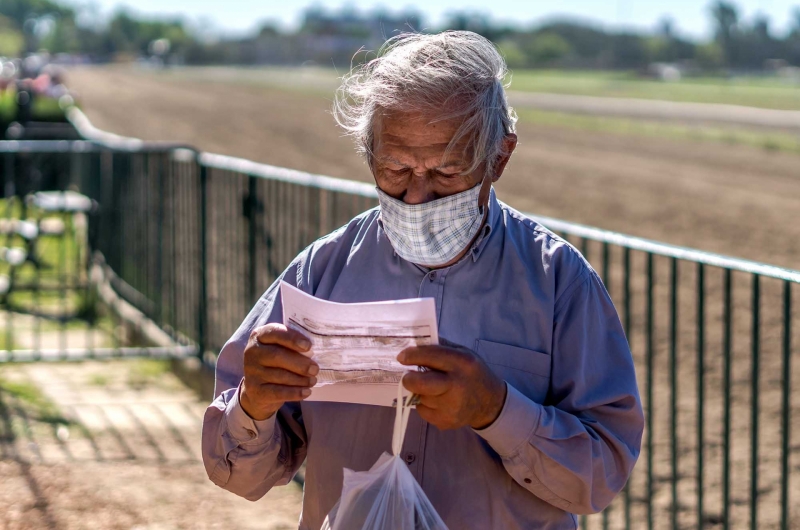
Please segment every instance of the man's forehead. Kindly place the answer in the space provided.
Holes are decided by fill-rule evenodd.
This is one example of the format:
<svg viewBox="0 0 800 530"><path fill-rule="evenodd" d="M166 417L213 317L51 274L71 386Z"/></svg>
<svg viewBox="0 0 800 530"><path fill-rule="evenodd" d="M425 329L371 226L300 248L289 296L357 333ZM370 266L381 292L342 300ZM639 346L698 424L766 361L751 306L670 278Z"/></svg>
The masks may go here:
<svg viewBox="0 0 800 530"><path fill-rule="evenodd" d="M399 149L406 148L421 148L444 151L448 146L462 124L463 120L438 120L420 113L404 113L395 111L383 113L377 116L374 126L375 147L379 149L383 147L388 148L394 147ZM454 147L459 151L468 144L468 138L461 138Z"/></svg>

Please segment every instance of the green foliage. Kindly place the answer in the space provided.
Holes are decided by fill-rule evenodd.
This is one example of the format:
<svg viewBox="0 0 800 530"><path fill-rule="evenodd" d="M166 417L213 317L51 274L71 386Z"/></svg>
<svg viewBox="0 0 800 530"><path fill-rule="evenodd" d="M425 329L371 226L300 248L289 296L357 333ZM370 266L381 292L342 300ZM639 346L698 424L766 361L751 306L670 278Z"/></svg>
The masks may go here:
<svg viewBox="0 0 800 530"><path fill-rule="evenodd" d="M0 129L2 129L3 125L13 121L16 115L16 111L15 92L12 90L8 90L4 91L0 91Z"/></svg>
<svg viewBox="0 0 800 530"><path fill-rule="evenodd" d="M505 40L498 43L498 48L505 60L508 67L513 69L516 68L522 68L527 66L527 55L522 51L517 43L511 40Z"/></svg>
<svg viewBox="0 0 800 530"><path fill-rule="evenodd" d="M12 20L4 16L0 15L0 56L14 57L19 55L24 48L25 42L24 35L15 26Z"/></svg>
<svg viewBox="0 0 800 530"><path fill-rule="evenodd" d="M80 53L82 49L81 29L78 28L73 18L62 18L57 20L52 31L43 38L40 43L41 48L47 49L53 53Z"/></svg>
<svg viewBox="0 0 800 530"><path fill-rule="evenodd" d="M707 71L714 71L722 67L725 63L725 53L721 45L716 42L711 42L699 45L697 48L696 59L700 67Z"/></svg>
<svg viewBox="0 0 800 530"><path fill-rule="evenodd" d="M155 40L165 38L169 40L173 49L185 49L194 41L183 26L182 22L178 20L172 21L157 21L139 20L124 11L120 11L114 16L109 25L107 40L109 51L116 53L125 52L137 54L147 54L149 44Z"/></svg>
<svg viewBox="0 0 800 530"><path fill-rule="evenodd" d="M8 18L12 20L18 28L23 28L26 21L47 15L61 17L74 17L74 11L70 8L56 2L48 0L0 0L0 15Z"/></svg>
<svg viewBox="0 0 800 530"><path fill-rule="evenodd" d="M534 67L551 66L567 57L572 51L571 45L561 36L553 32L544 32L537 35L524 46L523 50L527 56L529 65Z"/></svg>

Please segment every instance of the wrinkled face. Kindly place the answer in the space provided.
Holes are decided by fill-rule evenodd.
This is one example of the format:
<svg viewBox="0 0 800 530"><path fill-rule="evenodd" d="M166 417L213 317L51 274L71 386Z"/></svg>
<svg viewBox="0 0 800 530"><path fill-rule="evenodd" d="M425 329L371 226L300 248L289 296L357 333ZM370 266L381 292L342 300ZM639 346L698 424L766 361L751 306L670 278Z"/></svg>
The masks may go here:
<svg viewBox="0 0 800 530"><path fill-rule="evenodd" d="M445 151L462 121L432 121L419 113L391 112L378 116L374 124L374 132L372 169L378 187L387 194L408 204L420 204L468 190L481 182L486 167L482 163L474 172L466 173L471 163L468 138L461 139L445 158Z"/></svg>

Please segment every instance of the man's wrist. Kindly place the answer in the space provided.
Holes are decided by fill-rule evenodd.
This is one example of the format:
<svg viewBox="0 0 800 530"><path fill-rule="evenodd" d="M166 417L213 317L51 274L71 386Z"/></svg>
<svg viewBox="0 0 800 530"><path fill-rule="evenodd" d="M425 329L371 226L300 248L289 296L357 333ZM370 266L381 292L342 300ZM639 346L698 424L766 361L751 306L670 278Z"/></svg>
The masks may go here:
<svg viewBox="0 0 800 530"><path fill-rule="evenodd" d="M499 417L504 407L507 395L507 386L505 381L501 380L498 390L493 394L495 399L491 399L492 403L488 408L487 412L479 418L479 420L471 425L471 428L478 430L485 429L494 423Z"/></svg>
<svg viewBox="0 0 800 530"><path fill-rule="evenodd" d="M245 383L243 379L239 389L239 404L246 415L255 421L263 421L270 418L277 412L277 408L271 411L259 411L254 408L247 395L245 389Z"/></svg>

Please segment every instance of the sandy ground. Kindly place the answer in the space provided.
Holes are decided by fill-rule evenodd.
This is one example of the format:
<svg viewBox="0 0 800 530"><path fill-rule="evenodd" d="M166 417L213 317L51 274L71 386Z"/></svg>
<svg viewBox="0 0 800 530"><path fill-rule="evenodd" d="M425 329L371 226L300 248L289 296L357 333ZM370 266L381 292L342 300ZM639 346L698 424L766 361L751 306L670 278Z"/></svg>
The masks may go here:
<svg viewBox="0 0 800 530"><path fill-rule="evenodd" d="M518 148L497 188L500 198L523 211L564 219L676 244L762 261L790 268L800 268L800 162L797 154L773 152L753 147L607 134L520 123ZM79 95L86 114L101 129L146 139L187 142L205 150L307 171L370 182L369 171L354 152L351 142L338 131L330 114L330 98L298 90L284 90L227 79L203 82L150 71L82 69L70 71L69 82Z"/></svg>
<svg viewBox="0 0 800 530"><path fill-rule="evenodd" d="M254 504L217 487L207 479L200 457L200 427L205 405L170 373L143 373L138 360L55 364L45 363L0 367L0 376L5 383L32 385L57 408L37 406L13 392L0 391L0 530L213 529L296 529L302 494L296 483L274 490Z"/></svg>

